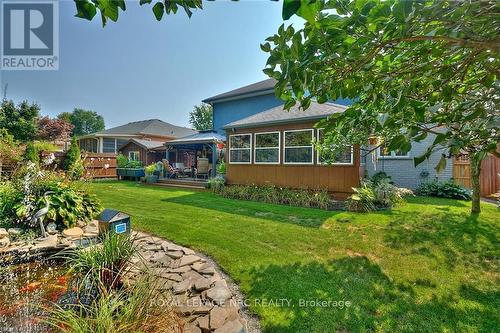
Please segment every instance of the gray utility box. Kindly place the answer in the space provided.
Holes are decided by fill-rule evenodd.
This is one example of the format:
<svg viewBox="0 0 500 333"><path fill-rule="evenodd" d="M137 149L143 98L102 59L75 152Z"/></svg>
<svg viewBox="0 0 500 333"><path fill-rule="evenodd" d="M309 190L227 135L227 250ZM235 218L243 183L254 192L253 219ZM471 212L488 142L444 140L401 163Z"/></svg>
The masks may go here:
<svg viewBox="0 0 500 333"><path fill-rule="evenodd" d="M130 216L122 212L116 210L110 209L105 209L101 214L99 218L99 233L102 234L108 232L119 234L130 234Z"/></svg>

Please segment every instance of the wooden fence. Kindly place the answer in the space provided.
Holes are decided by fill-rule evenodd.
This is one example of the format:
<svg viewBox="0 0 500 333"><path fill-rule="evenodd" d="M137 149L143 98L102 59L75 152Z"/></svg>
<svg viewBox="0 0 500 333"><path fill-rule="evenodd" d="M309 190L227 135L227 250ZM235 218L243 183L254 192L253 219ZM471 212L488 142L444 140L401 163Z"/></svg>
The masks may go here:
<svg viewBox="0 0 500 333"><path fill-rule="evenodd" d="M117 178L116 168L117 168L116 154L110 153L82 153L82 157L84 164L85 169L84 172L84 177L89 178ZM66 152L55 152L54 155L59 168L63 168L64 161L66 158ZM43 152L41 155L43 158L47 157L50 153Z"/></svg>
<svg viewBox="0 0 500 333"><path fill-rule="evenodd" d="M481 177L480 181L481 187L481 196L485 197L500 192L500 159L490 154L482 163ZM455 183L459 184L467 188L471 188L471 169L469 160L467 156L462 156L455 159L453 166L453 176Z"/></svg>

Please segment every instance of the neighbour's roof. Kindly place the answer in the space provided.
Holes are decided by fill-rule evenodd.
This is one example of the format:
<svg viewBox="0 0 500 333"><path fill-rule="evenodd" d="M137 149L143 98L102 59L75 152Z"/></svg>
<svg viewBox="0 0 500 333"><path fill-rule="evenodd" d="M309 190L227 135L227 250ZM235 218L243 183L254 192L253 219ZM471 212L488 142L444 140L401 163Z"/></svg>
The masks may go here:
<svg viewBox="0 0 500 333"><path fill-rule="evenodd" d="M226 137L214 131L210 130L211 131L201 131L198 133L181 138L176 139L165 142L164 145L180 145L186 144L209 143L215 143L224 142L226 139Z"/></svg>
<svg viewBox="0 0 500 333"><path fill-rule="evenodd" d="M229 99L234 99L246 97L249 95L258 95L262 93L270 93L274 91L274 87L277 81L271 78L236 89L223 93L208 98L203 100L203 102L208 103Z"/></svg>
<svg viewBox="0 0 500 333"><path fill-rule="evenodd" d="M224 126L225 129L234 128L257 127L263 125L268 125L313 120L325 118L335 113L344 112L347 108L347 106L331 103L326 103L322 104L312 101L309 108L306 110L301 110L298 104L290 109L289 111L283 109L283 105L278 106L242 119L230 123Z"/></svg>
<svg viewBox="0 0 500 333"><path fill-rule="evenodd" d="M93 136L132 135L150 135L168 137L181 137L195 133L197 132L189 128L174 125L158 119L149 119L140 121L132 122L102 131L91 134Z"/></svg>
<svg viewBox="0 0 500 333"><path fill-rule="evenodd" d="M130 143L134 143L140 146L145 149L150 150L162 147L164 143L164 141L153 141L149 140L132 138L126 143L119 148L120 149L124 147Z"/></svg>

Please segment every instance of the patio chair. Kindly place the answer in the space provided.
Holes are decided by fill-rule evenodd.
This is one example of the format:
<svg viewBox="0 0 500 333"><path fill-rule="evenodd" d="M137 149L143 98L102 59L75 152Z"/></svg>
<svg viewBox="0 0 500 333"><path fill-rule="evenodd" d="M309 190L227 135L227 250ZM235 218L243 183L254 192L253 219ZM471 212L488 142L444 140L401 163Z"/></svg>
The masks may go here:
<svg viewBox="0 0 500 333"><path fill-rule="evenodd" d="M208 158L198 158L197 163L197 167L195 171L196 177L197 178L200 176L208 178L209 174L210 167L209 166L209 162Z"/></svg>
<svg viewBox="0 0 500 333"><path fill-rule="evenodd" d="M189 175L190 177L192 173L192 169L190 168L186 168L184 164L184 163L180 162L182 163L175 163L174 166L179 172L181 174L185 176Z"/></svg>
<svg viewBox="0 0 500 333"><path fill-rule="evenodd" d="M174 168L172 167L168 161L168 160L163 159L162 162L163 166L163 170L164 176L165 177L169 179L176 178L178 177L178 171Z"/></svg>

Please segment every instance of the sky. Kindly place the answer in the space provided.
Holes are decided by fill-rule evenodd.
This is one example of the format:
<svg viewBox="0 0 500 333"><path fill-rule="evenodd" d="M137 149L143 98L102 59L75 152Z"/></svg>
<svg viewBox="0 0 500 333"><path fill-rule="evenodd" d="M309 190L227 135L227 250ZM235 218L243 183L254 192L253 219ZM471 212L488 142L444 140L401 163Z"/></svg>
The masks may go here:
<svg viewBox="0 0 500 333"><path fill-rule="evenodd" d="M269 36L275 34L282 23L281 12L282 2L249 0L236 2L226 1L204 2L204 9L196 11L190 19L181 10L175 15L164 16L162 22L157 22L153 15L150 4L140 7L137 0L127 2L127 10L121 13L117 23L110 22L103 28L97 15L92 22L74 17L76 11L74 1L59 1L59 71L2 71L0 79L3 94L3 86L8 83L7 98L17 102L25 100L39 104L43 115L55 116L63 111L71 111L76 107L96 111L104 117L107 128L138 120L157 118L181 126L188 126L188 114L202 99L268 78L262 72L268 56L258 46ZM285 23L300 26L300 21L296 19Z"/></svg>

